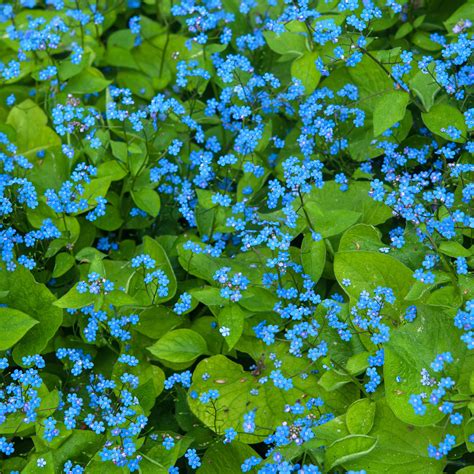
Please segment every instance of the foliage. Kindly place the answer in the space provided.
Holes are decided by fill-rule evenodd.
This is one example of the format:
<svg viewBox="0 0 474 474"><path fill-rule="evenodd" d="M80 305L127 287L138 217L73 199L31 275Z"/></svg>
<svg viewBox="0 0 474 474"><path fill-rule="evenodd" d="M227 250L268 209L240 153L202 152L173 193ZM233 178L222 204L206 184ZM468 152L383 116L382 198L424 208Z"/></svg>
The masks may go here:
<svg viewBox="0 0 474 474"><path fill-rule="evenodd" d="M0 5L0 334L0 473L238 473L472 473L474 442L474 350L473 221L474 40L472 0L9 0Z"/></svg>

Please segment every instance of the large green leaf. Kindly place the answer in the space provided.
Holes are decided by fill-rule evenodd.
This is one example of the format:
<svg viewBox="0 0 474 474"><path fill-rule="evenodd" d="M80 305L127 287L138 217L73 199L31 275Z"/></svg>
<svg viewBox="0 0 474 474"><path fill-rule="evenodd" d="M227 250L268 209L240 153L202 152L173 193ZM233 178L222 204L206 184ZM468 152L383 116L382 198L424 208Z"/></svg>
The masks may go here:
<svg viewBox="0 0 474 474"><path fill-rule="evenodd" d="M230 444L222 444L220 443L212 445L206 452L202 460L202 466L197 470L197 474L232 474L241 472L241 466L246 459L254 456L258 458L258 454L252 448L245 444L235 441Z"/></svg>
<svg viewBox="0 0 474 474"><path fill-rule="evenodd" d="M374 136L378 136L394 125L396 123L401 121L404 117L409 100L409 95L407 92L397 91L393 91L383 95L377 102L373 114Z"/></svg>
<svg viewBox="0 0 474 474"><path fill-rule="evenodd" d="M219 313L218 316L218 320L220 328L226 327L225 328L229 329L230 333L228 336L224 336L227 343L230 349L232 349L241 337L244 325L244 321L246 316L246 312L240 307L236 304L232 304L224 307Z"/></svg>
<svg viewBox="0 0 474 474"><path fill-rule="evenodd" d="M21 311L11 308L0 307L0 332L2 336L0 340L0 352L10 348L22 338L34 325L38 324L38 321L37 321Z"/></svg>
<svg viewBox="0 0 474 474"><path fill-rule="evenodd" d="M423 121L427 128L433 133L448 140L452 140L461 143L466 142L467 130L463 115L457 108L447 104L437 104L430 109L430 111L422 114ZM461 133L461 137L453 140L445 131L450 126L457 128Z"/></svg>
<svg viewBox="0 0 474 474"><path fill-rule="evenodd" d="M275 387L269 382L263 385L258 382L261 376L268 375L267 371L246 372L242 366L221 355L217 355L200 361L193 374L193 384L191 389L201 393L213 388L219 390L219 396L212 406L203 403L192 397L188 397L188 403L193 413L207 426L221 435L226 428L232 427L239 432L239 440L246 443L255 443L260 441L262 435L266 435L280 423L287 418L284 408L286 404L291 404L302 397L313 396L321 396L326 402L324 409L339 411L344 409L353 399L355 387L345 387L344 391L327 393L322 387L317 385L315 379L312 375L305 379L297 377L293 379L294 388L287 391ZM308 367L305 359L297 359L286 354L286 347L277 348L272 347L273 351L286 360L282 367L289 367L293 374ZM256 409L256 432L247 434L242 432L243 415L253 409ZM208 373L210 377L202 377ZM251 390L257 391L252 395Z"/></svg>
<svg viewBox="0 0 474 474"><path fill-rule="evenodd" d="M292 78L293 77L300 80L305 89L306 94L309 94L313 92L317 86L321 78L321 74L317 68L315 63L319 56L318 53L308 51L302 56L296 59L292 62L291 69Z"/></svg>
<svg viewBox="0 0 474 474"><path fill-rule="evenodd" d="M87 94L99 92L105 89L111 82L105 78L101 71L92 67L88 67L68 81L65 92L73 94Z"/></svg>
<svg viewBox="0 0 474 474"><path fill-rule="evenodd" d="M439 461L428 457L427 445L431 443L439 442L444 435L444 427L419 428L404 423L397 419L383 399L376 402L376 414L373 428L369 433L370 437L377 439L377 443L372 450L357 458L350 459L341 463L346 470L364 470L369 474L386 473L409 474L441 474L446 461ZM315 429L316 439L308 443L308 448L312 444L316 446L329 445L349 435L345 422L345 417L339 417Z"/></svg>
<svg viewBox="0 0 474 474"><path fill-rule="evenodd" d="M363 290L372 291L379 286L385 287L393 289L399 305L410 289L414 282L411 270L399 261L388 255L380 253L365 251L336 252L334 263L334 272L339 283L352 298L357 299ZM352 282L349 286L345 287L341 284L343 279L348 279Z"/></svg>
<svg viewBox="0 0 474 474"><path fill-rule="evenodd" d="M435 98L440 89L440 87L436 80L433 77L434 64L427 67L430 73L424 73L420 70L409 82L410 87L419 98L427 111L431 111L430 110L434 104Z"/></svg>
<svg viewBox="0 0 474 474"><path fill-rule="evenodd" d="M312 278L313 282L317 282L320 278L323 272L326 260L326 246L323 240L315 241L312 237L311 233L309 233L304 236L301 248L301 260L304 272Z"/></svg>
<svg viewBox="0 0 474 474"><path fill-rule="evenodd" d="M133 199L136 205L142 210L154 217L157 217L160 211L161 205L160 197L158 193L154 190L146 187L141 187L143 188L138 188L131 193Z"/></svg>
<svg viewBox="0 0 474 474"><path fill-rule="evenodd" d="M446 365L443 375L449 375L457 383L462 376L466 388L469 374L474 368L474 356L468 356L467 347L459 340L462 332L454 327L452 315L440 308L418 305L416 320L393 332L391 339L385 346L385 361L384 368L385 390L387 402L397 417L404 422L414 425L425 426L438 422L445 416L437 407L427 403L427 412L424 416L416 415L408 401L411 394L418 394L431 390L421 384L421 370L426 369L433 376L439 376L430 367L437 354L450 351L454 359L454 363Z"/></svg>
<svg viewBox="0 0 474 474"><path fill-rule="evenodd" d="M1 302L26 314L38 321L16 345L13 351L13 356L16 362L20 363L23 356L40 353L45 349L49 341L54 335L61 324L63 319L62 314L62 310L54 306L55 298L45 285L37 283L31 273L22 267L18 267L14 272L0 271L0 291L7 291L7 295L0 299Z"/></svg>
<svg viewBox="0 0 474 474"><path fill-rule="evenodd" d="M300 56L307 51L305 37L301 33L285 31L285 32L279 34L269 31L265 31L264 36L269 48L279 54L286 55Z"/></svg>
<svg viewBox="0 0 474 474"><path fill-rule="evenodd" d="M166 334L148 349L155 357L171 362L179 363L192 361L207 352L207 344L203 337L198 333L189 329L176 329Z"/></svg>
<svg viewBox="0 0 474 474"><path fill-rule="evenodd" d="M341 193L340 185L332 181L327 181L321 189L314 188L304 199L305 204L308 202L314 202L318 205L320 210L325 213L327 212L332 213L337 210L350 211L361 214L360 223L375 225L381 224L391 217L392 213L389 207L384 204L368 198L370 187L370 183L358 181L350 183L347 191Z"/></svg>
<svg viewBox="0 0 474 474"><path fill-rule="evenodd" d="M361 216L361 213L350 209L337 209L331 210L322 208L321 206L312 201L310 201L304 205L306 211L305 218L308 214L312 230L320 234L324 238L330 237L339 234L344 231L359 220Z"/></svg>
<svg viewBox="0 0 474 474"><path fill-rule="evenodd" d="M156 304L165 302L173 298L177 289L177 283L175 274L166 252L160 244L154 239L146 235L143 240L143 244L141 252L149 255L156 263L156 269L162 270L169 279L168 290L168 295L161 297L156 294L156 283L145 285L144 280L144 275L142 271L136 272L128 283L128 291L132 296L144 305Z"/></svg>
<svg viewBox="0 0 474 474"><path fill-rule="evenodd" d="M365 456L372 452L375 448L377 443L377 438L365 435L352 434L337 440L329 446L327 447L325 455L325 466L327 470L330 470L337 466L349 463L357 459Z"/></svg>
<svg viewBox="0 0 474 474"><path fill-rule="evenodd" d="M356 401L348 408L346 415L346 424L348 431L352 434L360 434L365 435L370 433L374 423L376 408L375 402L367 398L363 398Z"/></svg>
<svg viewBox="0 0 474 474"><path fill-rule="evenodd" d="M53 147L61 145L61 140L52 129L47 126L48 119L45 113L36 103L29 99L15 106L10 112L7 119L7 124L11 125L16 133L16 143L18 146L18 151L24 155L33 157L38 152Z"/></svg>

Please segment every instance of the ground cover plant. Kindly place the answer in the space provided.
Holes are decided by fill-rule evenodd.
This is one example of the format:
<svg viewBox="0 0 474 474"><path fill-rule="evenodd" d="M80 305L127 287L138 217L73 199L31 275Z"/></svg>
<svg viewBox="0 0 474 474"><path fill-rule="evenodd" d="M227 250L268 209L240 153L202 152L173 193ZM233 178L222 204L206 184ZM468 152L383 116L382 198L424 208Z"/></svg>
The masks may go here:
<svg viewBox="0 0 474 474"><path fill-rule="evenodd" d="M473 0L17 0L0 4L0 472L5 473L262 473L474 473L474 305L472 228L474 125Z"/></svg>

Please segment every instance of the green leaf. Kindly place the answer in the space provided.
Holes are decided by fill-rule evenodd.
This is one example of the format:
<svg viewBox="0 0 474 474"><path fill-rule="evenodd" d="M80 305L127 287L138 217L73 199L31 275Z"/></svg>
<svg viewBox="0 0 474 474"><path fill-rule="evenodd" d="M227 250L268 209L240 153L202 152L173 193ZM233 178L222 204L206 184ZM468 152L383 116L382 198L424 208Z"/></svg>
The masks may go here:
<svg viewBox="0 0 474 474"><path fill-rule="evenodd" d="M82 293L77 292L77 285L73 286L66 294L56 301L53 304L59 308L70 309L79 309L94 303L96 296L88 292Z"/></svg>
<svg viewBox="0 0 474 474"><path fill-rule="evenodd" d="M293 60L291 67L291 74L293 78L300 80L305 89L305 93L308 94L312 93L316 88L321 78L321 74L317 68L315 63L319 56L318 53L309 51L302 56Z"/></svg>
<svg viewBox="0 0 474 474"><path fill-rule="evenodd" d="M330 237L339 234L344 231L359 220L361 216L360 212L347 209L338 209L330 210L321 208L319 205L309 200L304 206L309 217L312 229L318 233L324 238Z"/></svg>
<svg viewBox="0 0 474 474"><path fill-rule="evenodd" d="M361 214L360 219L360 223L375 225L381 224L392 216L392 212L389 207L382 203L367 198L370 190L370 183L361 181L351 182L347 191L341 193L340 185L332 181L327 181L321 189L314 188L304 199L305 207L308 202L313 202L317 204L322 212L335 217L334 211L338 210L351 211Z"/></svg>
<svg viewBox="0 0 474 474"><path fill-rule="evenodd" d="M191 362L207 352L207 344L203 337L195 331L188 329L176 329L166 334L148 349L155 357L171 362L179 363L182 362Z"/></svg>
<svg viewBox="0 0 474 474"><path fill-rule="evenodd" d="M372 291L379 286L392 288L397 299L396 303L399 305L410 289L414 281L411 270L402 263L388 255L374 252L360 251L354 251L350 252L339 252L335 255L334 266L334 272L339 283L352 298L357 299L362 291ZM352 282L349 286L345 287L341 284L343 279L348 279Z"/></svg>
<svg viewBox="0 0 474 474"><path fill-rule="evenodd" d="M362 60L353 68L348 68L349 81L358 87L360 98L359 104L367 111L373 111L376 103L381 94L393 91L393 84L391 80L382 68L372 59L365 55Z"/></svg>
<svg viewBox="0 0 474 474"><path fill-rule="evenodd" d="M455 107L445 104L438 104L433 106L430 111L422 114L422 118L424 123L429 130L436 135L448 140L463 143L466 141L467 131L463 114ZM445 131L450 126L457 128L461 133L461 137L453 140Z"/></svg>
<svg viewBox="0 0 474 474"><path fill-rule="evenodd" d="M368 359L369 353L365 351L363 352L359 352L350 357L347 361L346 366L346 370L352 375L359 375L366 370L369 366Z"/></svg>
<svg viewBox="0 0 474 474"><path fill-rule="evenodd" d="M142 187L135 190L131 192L132 197L136 205L142 210L146 212L153 217L157 217L160 211L161 205L160 197L158 193L154 190L146 187Z"/></svg>
<svg viewBox="0 0 474 474"><path fill-rule="evenodd" d="M467 448L469 452L474 452L474 443L471 438L474 433L474 417L471 417L468 421L464 426L464 437L466 445Z"/></svg>
<svg viewBox="0 0 474 474"><path fill-rule="evenodd" d="M412 24L407 22L402 24L394 36L395 39L402 39L413 31L413 26Z"/></svg>
<svg viewBox="0 0 474 474"><path fill-rule="evenodd" d="M111 82L105 78L101 71L92 67L88 67L80 73L69 80L64 90L64 92L71 94L87 94L99 92L105 89Z"/></svg>
<svg viewBox="0 0 474 474"><path fill-rule="evenodd" d="M160 444L155 444L143 455L143 459L140 465L140 471L144 474L169 474L169 468L175 465L179 457L181 457L190 445L193 440L191 437L178 435L179 436L173 436L175 439L175 445L169 451Z"/></svg>
<svg viewBox="0 0 474 474"><path fill-rule="evenodd" d="M258 442L280 423L289 417L284 410L285 404L293 404L302 397L313 396L321 396L326 401L323 410L338 412L354 400L355 390L346 388L343 392L325 392L323 388L317 385L313 374L304 380L298 377L293 378L294 388L287 391L278 389L269 384L263 385L259 383L260 376L269 376L271 368L255 373L245 371L241 365L230 360L222 355L216 355L201 361L194 370L193 377L193 384L190 391L196 390L199 394L212 388L219 390L219 397L212 407L188 396L188 403L192 411L206 426L220 434L227 428L232 427L239 432L239 441L250 443ZM283 359L283 374L287 367L293 375L308 366L306 361L287 355L287 345L271 347L272 351L276 353L278 359ZM255 408L257 430L252 434L242 433L242 425L243 415ZM225 413L226 417L220 416L216 417L216 413ZM255 396L251 394L254 389L258 392ZM202 377L205 373L209 374L210 378Z"/></svg>
<svg viewBox="0 0 474 474"><path fill-rule="evenodd" d="M134 330L152 339L158 339L171 330L183 323L183 318L175 314L172 309L165 306L157 305L145 310L140 314L139 323L134 328Z"/></svg>
<svg viewBox="0 0 474 474"><path fill-rule="evenodd" d="M197 470L197 474L232 474L241 472L241 466L245 460L253 456L258 458L260 457L252 448L245 444L235 441L230 444L217 443L208 448L202 460L202 466Z"/></svg>
<svg viewBox="0 0 474 474"><path fill-rule="evenodd" d="M72 268L75 262L75 258L70 253L63 252L56 255L55 261L55 265L52 274L53 278L57 278L63 275Z"/></svg>
<svg viewBox="0 0 474 474"><path fill-rule="evenodd" d="M34 428L35 422L25 423L25 417L23 411L16 411L18 412L8 414L6 419L0 426L0 434L7 435L21 436L31 434ZM37 410L37 419L36 423L41 423L41 420L50 416L56 411L59 403L59 397L58 390L52 390L51 393L43 383L38 389L38 395L41 400L41 402ZM32 354L24 354L28 356Z"/></svg>
<svg viewBox="0 0 474 474"><path fill-rule="evenodd" d="M442 47L439 43L432 40L429 33L425 31L418 30L412 35L411 40L414 46L421 49L432 52L436 52L442 49Z"/></svg>
<svg viewBox="0 0 474 474"><path fill-rule="evenodd" d="M387 402L397 417L404 422L419 426L426 426L436 423L446 416L436 407L428 403L426 415L416 415L408 400L411 394L418 394L426 391L426 387L421 384L421 370L426 368L432 376L438 376L429 367L437 354L448 351L453 355L454 364L447 364L443 374L449 375L456 383L468 368L469 361L466 357L467 350L465 345L461 343L460 338L462 332L454 327L452 317L448 312L438 308L418 304L416 320L393 332L390 340L385 346L385 361L384 368L385 390ZM468 385L467 373L464 384Z"/></svg>
<svg viewBox="0 0 474 474"><path fill-rule="evenodd" d="M236 304L232 304L232 305L224 307L218 314L218 320L220 328L224 327L230 329L230 335L224 337L231 350L241 337L243 331L244 323L246 312Z"/></svg>
<svg viewBox="0 0 474 474"><path fill-rule="evenodd" d="M371 473L385 473L408 474L418 473L429 474L442 474L445 462L432 459L428 456L427 447L430 443L438 442L445 434L445 429L441 427L418 428L404 423L397 419L383 399L376 402L376 416L374 420L374 425L370 433L371 437L376 438L377 442L374 448L363 456L342 462L345 470L365 470ZM326 424L314 429L319 447L322 443L329 445L335 441L349 435L345 422L344 417L339 417Z"/></svg>
<svg viewBox="0 0 474 474"><path fill-rule="evenodd" d="M8 349L18 342L34 325L38 324L38 321L37 321L21 311L10 308L0 307L0 334L2 334L0 341L0 351L4 351Z"/></svg>
<svg viewBox="0 0 474 474"><path fill-rule="evenodd" d="M222 297L218 288L209 286L204 286L200 287L191 289L189 293L198 301L208 306L222 306L227 304L228 300Z"/></svg>
<svg viewBox="0 0 474 474"><path fill-rule="evenodd" d="M463 4L453 13L451 15L444 23L446 29L450 34L457 23L461 21L472 20L474 17L474 2L469 1L467 2L461 2L465 4Z"/></svg>
<svg viewBox="0 0 474 474"><path fill-rule="evenodd" d="M363 398L354 402L348 409L346 416L346 423L348 431L352 434L359 434L364 435L369 434L373 426L376 412L376 406L375 402L367 398Z"/></svg>
<svg viewBox="0 0 474 474"><path fill-rule="evenodd" d="M34 453L30 458L28 463L22 471L22 473L27 474L55 474L55 467L54 463L53 452L47 452L45 453ZM41 460L45 462L44 467L38 466L38 460Z"/></svg>
<svg viewBox="0 0 474 474"><path fill-rule="evenodd" d="M268 46L275 52L282 55L290 55L299 56L307 51L305 37L301 33L291 32L288 31L278 34L271 31L266 31L263 33Z"/></svg>
<svg viewBox="0 0 474 474"><path fill-rule="evenodd" d="M466 466L456 471L456 474L474 474L474 466Z"/></svg>
<svg viewBox="0 0 474 474"><path fill-rule="evenodd" d="M318 382L319 385L324 388L328 392L336 390L351 382L351 377L347 374L340 373L332 369L327 371L323 374Z"/></svg>
<svg viewBox="0 0 474 474"><path fill-rule="evenodd" d="M419 71L409 82L410 87L413 92L418 96L426 110L427 111L431 111L430 110L434 104L435 98L440 89L440 87L433 77L435 65L428 65L428 69L431 74L425 73Z"/></svg>
<svg viewBox="0 0 474 474"><path fill-rule="evenodd" d="M439 246L439 251L444 254L454 258L459 257L470 257L472 254L472 252L464 247L460 243L453 241L443 241Z"/></svg>
<svg viewBox="0 0 474 474"><path fill-rule="evenodd" d="M267 289L256 286L248 288L243 294L241 299L239 301L240 306L251 312L264 312L273 311L275 305L278 301L278 297L271 291Z"/></svg>
<svg viewBox="0 0 474 474"><path fill-rule="evenodd" d="M21 360L23 356L40 353L44 350L50 340L56 333L62 322L62 311L53 305L55 298L45 285L37 283L31 273L23 267L19 267L13 272L9 272L5 270L0 271L0 292L8 290L8 294L0 300L9 307L16 309L25 313L38 322L26 334L15 346L13 350L13 357L16 362L21 364Z"/></svg>
<svg viewBox="0 0 474 474"><path fill-rule="evenodd" d="M381 240L381 233L376 227L364 224L356 224L346 231L341 237L338 250L339 252L350 251L379 251L379 249L385 246Z"/></svg>
<svg viewBox="0 0 474 474"><path fill-rule="evenodd" d="M301 247L301 263L302 263L304 272L310 276L315 284L319 280L323 272L326 261L326 246L323 240L315 241L312 237L311 233L309 233L304 236Z"/></svg>
<svg viewBox="0 0 474 474"><path fill-rule="evenodd" d="M132 297L123 291L117 289L110 292L105 296L105 302L112 305L116 307L136 305L137 301Z"/></svg>
<svg viewBox="0 0 474 474"><path fill-rule="evenodd" d="M339 465L345 464L355 460L368 454L373 451L377 443L377 439L371 436L359 435L349 435L336 441L328 447L325 453L325 466L328 471Z"/></svg>
<svg viewBox="0 0 474 474"><path fill-rule="evenodd" d="M6 123L12 126L16 133L16 138L15 143L18 147L18 152L32 158L37 152L61 145L61 141L54 131L47 126L48 119L45 113L36 103L28 99L13 107L8 116Z"/></svg>
<svg viewBox="0 0 474 474"><path fill-rule="evenodd" d="M394 125L395 123L399 122L404 118L407 106L409 102L409 95L407 92L397 91L393 91L383 95L376 103L373 115L374 136L377 137Z"/></svg>
<svg viewBox="0 0 474 474"><path fill-rule="evenodd" d="M145 285L143 280L144 276L142 271L136 272L128 283L127 292L139 302L144 305L163 303L173 298L177 289L177 284L176 277L166 252L160 244L154 239L146 235L143 239L143 245L139 252L147 254L156 262L156 268L161 270L165 273L169 280L167 296L160 297L156 292L156 283Z"/></svg>
<svg viewBox="0 0 474 474"><path fill-rule="evenodd" d="M100 178L92 179L89 183L85 184L83 192L81 198L86 199L90 208L95 207L97 204L96 198L105 196L106 195L111 183L111 178L109 177ZM83 213L82 211L77 214Z"/></svg>
<svg viewBox="0 0 474 474"><path fill-rule="evenodd" d="M119 181L127 175L127 170L123 164L116 160L111 160L101 163L98 167L97 176L100 178L104 177L108 178L112 181Z"/></svg>

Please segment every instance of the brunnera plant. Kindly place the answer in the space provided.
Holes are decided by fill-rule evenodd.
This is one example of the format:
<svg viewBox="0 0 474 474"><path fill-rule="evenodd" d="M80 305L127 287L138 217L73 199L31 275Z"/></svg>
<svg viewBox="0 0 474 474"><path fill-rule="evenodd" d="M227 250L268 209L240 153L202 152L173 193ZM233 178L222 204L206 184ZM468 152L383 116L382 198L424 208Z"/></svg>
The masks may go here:
<svg viewBox="0 0 474 474"><path fill-rule="evenodd" d="M474 442L474 334L473 235L474 1L458 0L8 0L0 5L0 472L5 473L142 473L146 474L329 473L472 473Z"/></svg>

